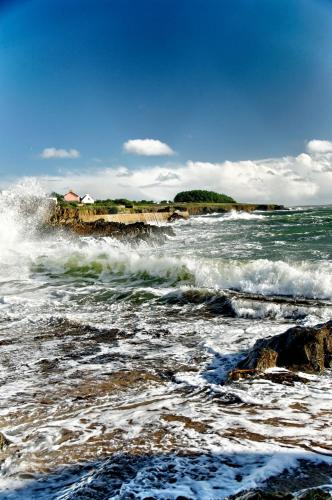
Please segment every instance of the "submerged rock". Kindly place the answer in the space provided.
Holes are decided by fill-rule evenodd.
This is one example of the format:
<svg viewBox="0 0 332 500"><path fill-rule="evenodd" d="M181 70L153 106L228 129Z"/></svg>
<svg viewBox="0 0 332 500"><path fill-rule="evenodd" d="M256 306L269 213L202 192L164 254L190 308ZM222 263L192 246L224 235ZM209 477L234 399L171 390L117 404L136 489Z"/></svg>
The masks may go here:
<svg viewBox="0 0 332 500"><path fill-rule="evenodd" d="M188 305L186 304L200 305L204 305L207 312L214 315L220 315L228 317L236 317L236 313L229 297L225 295L206 290L194 289L189 289L180 292L178 291L168 293L160 298L160 302L169 304Z"/></svg>
<svg viewBox="0 0 332 500"><path fill-rule="evenodd" d="M268 338L258 340L244 360L241 361L237 367L238 370L252 370L263 371L269 368L279 367L286 368L290 370L317 373L321 372L325 368L332 368L332 320L324 324L320 324L312 327L303 327L299 326L292 328L281 334Z"/></svg>

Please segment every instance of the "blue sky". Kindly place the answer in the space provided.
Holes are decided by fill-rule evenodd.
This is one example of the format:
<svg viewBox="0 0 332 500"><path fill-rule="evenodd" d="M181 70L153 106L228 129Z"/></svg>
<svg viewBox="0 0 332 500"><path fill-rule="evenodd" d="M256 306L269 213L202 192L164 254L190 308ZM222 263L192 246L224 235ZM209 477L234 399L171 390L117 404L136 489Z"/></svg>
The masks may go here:
<svg viewBox="0 0 332 500"><path fill-rule="evenodd" d="M332 138L332 2L325 0L18 0L0 3L0 172L2 177L28 175L58 175L66 173L122 166L132 169L183 164L189 160L200 162L219 162L299 155L308 141L315 138L328 140ZM171 147L175 155L148 156L127 152L122 146L127 140L147 138L162 141ZM40 155L45 148L76 150L80 155L44 159Z"/></svg>

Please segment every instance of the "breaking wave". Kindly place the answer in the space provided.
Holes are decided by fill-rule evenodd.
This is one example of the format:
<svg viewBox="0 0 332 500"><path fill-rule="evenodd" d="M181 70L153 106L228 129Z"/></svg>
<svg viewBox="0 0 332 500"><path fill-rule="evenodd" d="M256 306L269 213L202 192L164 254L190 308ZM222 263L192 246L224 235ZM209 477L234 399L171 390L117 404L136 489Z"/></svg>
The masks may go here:
<svg viewBox="0 0 332 500"><path fill-rule="evenodd" d="M260 214L249 212L232 210L232 211L223 216L225 220L251 220L264 219L264 216Z"/></svg>
<svg viewBox="0 0 332 500"><path fill-rule="evenodd" d="M53 248L48 249L49 255L38 255L34 261L33 268L35 272L45 272L49 274L65 274L69 276L91 276L106 281L116 279L120 277L132 284L133 280L145 282L157 281L166 286L177 286L184 284L200 288L221 289L228 289L264 295L280 295L318 299L332 299L332 264L328 262L292 262L272 261L265 259L246 261L230 260L223 260L216 262L212 260L181 258L154 255L148 247L141 249L134 249L128 244L120 243L110 239L101 241L86 241L86 246L69 248L65 240L61 248L58 244Z"/></svg>
<svg viewBox="0 0 332 500"><path fill-rule="evenodd" d="M120 242L110 238L70 238L60 233L50 236L40 235L37 230L49 208L49 202L39 185L34 180L28 180L0 195L0 223L1 249L0 264L3 269L9 264L13 265L17 274L17 265L33 274L62 275L69 279L81 276L107 281L121 278L123 285L139 281L144 282L157 282L166 286L178 286L183 284L200 288L229 289L265 295L281 295L319 299L332 299L332 263L328 261L288 261L263 259L247 260L205 258L168 255L163 249L156 249L145 242L134 248L128 243ZM223 217L231 219L260 219L262 215L232 212Z"/></svg>

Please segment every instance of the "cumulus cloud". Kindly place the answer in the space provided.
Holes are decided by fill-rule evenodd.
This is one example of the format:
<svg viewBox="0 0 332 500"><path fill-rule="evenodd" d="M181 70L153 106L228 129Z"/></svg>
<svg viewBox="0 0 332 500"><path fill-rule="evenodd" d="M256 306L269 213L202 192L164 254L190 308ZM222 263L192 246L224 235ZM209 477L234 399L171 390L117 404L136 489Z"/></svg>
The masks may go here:
<svg viewBox="0 0 332 500"><path fill-rule="evenodd" d="M320 153L316 152L302 153L297 156L240 161L228 161L217 163L202 161L193 161L133 169L122 165L117 167L99 168L95 166L89 170L72 171L53 177L45 176L40 179L48 191L66 192L70 187L79 193L90 192L95 198L112 198L153 199L157 200L172 199L177 192L190 189L208 189L225 193L242 202L274 202L289 205L322 204L332 203L332 155L328 152Z"/></svg>
<svg viewBox="0 0 332 500"><path fill-rule="evenodd" d="M313 139L315 140L310 140L307 144L307 149L309 153L316 153L321 154L328 153L332 153L332 142L330 141Z"/></svg>
<svg viewBox="0 0 332 500"><path fill-rule="evenodd" d="M129 140L123 144L124 151L130 154L145 156L170 156L175 154L171 147L165 143L161 142L160 140L150 139L135 139L133 140Z"/></svg>
<svg viewBox="0 0 332 500"><path fill-rule="evenodd" d="M80 157L80 152L76 149L68 149L70 150L62 149L58 149L54 147L48 147L50 148L46 148L41 152L40 157L44 159L51 159L55 158L60 159L75 159Z"/></svg>

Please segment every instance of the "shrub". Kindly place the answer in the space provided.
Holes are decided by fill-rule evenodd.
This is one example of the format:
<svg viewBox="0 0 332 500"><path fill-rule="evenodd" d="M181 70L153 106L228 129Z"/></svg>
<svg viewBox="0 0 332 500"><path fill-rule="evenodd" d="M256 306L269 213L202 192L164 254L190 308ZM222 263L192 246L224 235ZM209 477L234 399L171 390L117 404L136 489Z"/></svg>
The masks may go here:
<svg viewBox="0 0 332 500"><path fill-rule="evenodd" d="M135 202L138 204L145 205L149 205L154 204L156 203L152 200L142 200Z"/></svg>
<svg viewBox="0 0 332 500"><path fill-rule="evenodd" d="M110 206L108 209L108 213L111 214L117 214L118 212L118 207L114 205L115 206Z"/></svg>
<svg viewBox="0 0 332 500"><path fill-rule="evenodd" d="M58 203L60 203L64 201L64 196L56 192L52 192L50 196L57 199Z"/></svg>
<svg viewBox="0 0 332 500"><path fill-rule="evenodd" d="M218 203L233 203L236 201L232 198L224 194L220 194L212 191L202 190L191 190L189 191L184 191L177 194L174 199L174 202L182 202L186 203L191 202L197 202Z"/></svg>
<svg viewBox="0 0 332 500"><path fill-rule="evenodd" d="M133 203L130 200L126 199L119 198L121 199L115 199L114 202L116 205L126 205L124 206L129 205Z"/></svg>

